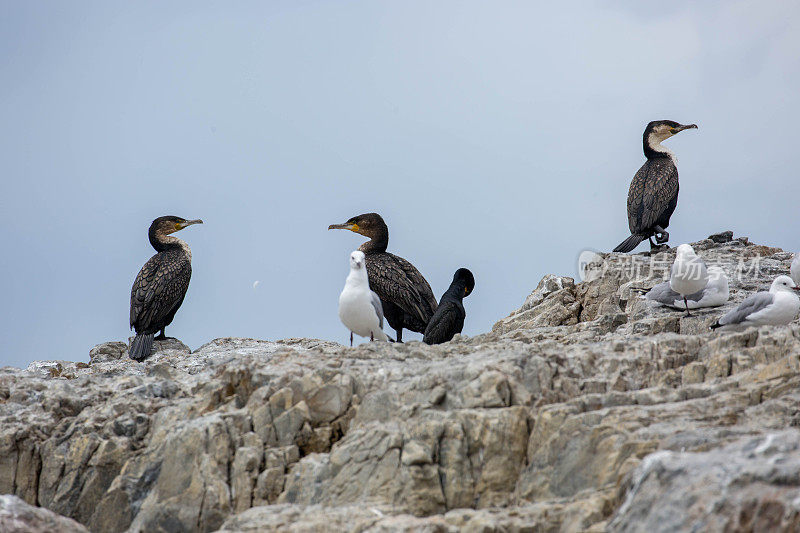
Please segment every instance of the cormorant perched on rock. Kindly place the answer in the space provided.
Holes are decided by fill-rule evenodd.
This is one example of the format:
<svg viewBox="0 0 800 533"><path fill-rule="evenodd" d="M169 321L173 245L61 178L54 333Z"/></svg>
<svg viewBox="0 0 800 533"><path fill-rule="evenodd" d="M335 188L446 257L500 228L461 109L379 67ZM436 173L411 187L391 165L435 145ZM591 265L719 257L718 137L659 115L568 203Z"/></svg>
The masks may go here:
<svg viewBox="0 0 800 533"><path fill-rule="evenodd" d="M185 296L191 277L191 250L185 242L169 234L179 231L190 225L202 223L202 220L188 220L174 216L163 216L153 220L148 233L149 241L158 253L151 257L140 270L135 280L131 291L130 312L130 327L136 330L136 335L131 344L129 354L132 359L139 361L151 355L155 332L161 332L157 339L165 339L165 327L171 323Z"/></svg>
<svg viewBox="0 0 800 533"><path fill-rule="evenodd" d="M388 323L397 332L397 342L402 342L402 332L403 328L422 334L438 306L429 284L417 269L407 260L387 252L388 240L388 228L381 216L376 213L367 213L350 218L346 223L330 225L328 229L347 229L371 239L358 248L366 255L366 264L370 288L378 295L382 303L384 315Z"/></svg>
<svg viewBox="0 0 800 533"><path fill-rule="evenodd" d="M679 187L677 170L674 155L660 143L683 130L698 127L694 124L682 125L674 121L662 120L650 122L645 129L643 136L643 149L647 160L635 175L630 186L627 203L628 222L631 236L617 246L613 252L630 252L641 242L646 239L650 240L651 249L655 249L669 240L668 227L670 218L676 207ZM656 239L656 244L651 240L654 235Z"/></svg>
<svg viewBox="0 0 800 533"><path fill-rule="evenodd" d="M460 268L455 273L451 285L443 295L436 310L425 331L423 341L428 344L439 344L450 341L455 334L462 331L466 314L462 300L471 293L475 285L474 275L467 268Z"/></svg>

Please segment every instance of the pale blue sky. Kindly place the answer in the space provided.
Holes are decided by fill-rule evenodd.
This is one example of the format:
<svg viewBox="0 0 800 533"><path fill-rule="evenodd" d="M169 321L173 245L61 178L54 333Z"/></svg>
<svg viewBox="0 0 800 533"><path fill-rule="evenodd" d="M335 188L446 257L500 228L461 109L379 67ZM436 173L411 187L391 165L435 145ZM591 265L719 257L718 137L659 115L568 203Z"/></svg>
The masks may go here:
<svg viewBox="0 0 800 533"><path fill-rule="evenodd" d="M667 142L678 156L682 192L670 229L673 245L729 228L763 243L797 250L797 217L800 192L795 147L800 116L800 6L793 2L471 2L358 2L10 2L0 2L0 208L1 364L24 365L35 359L86 360L89 348L102 341L127 339L129 288L141 265L153 254L145 234L153 217L170 214L206 221L179 234L194 250L194 274L185 303L168 331L194 348L218 336L246 336L268 339L302 336L347 342L348 334L336 316L337 299L347 273L349 253L364 240L349 232L327 232L327 226L368 210L382 213L390 228L390 250L414 262L440 297L458 266L472 269L478 285L467 301L466 334L479 334L520 304L544 273L574 274L577 252L586 247L608 251L628 235L625 202L629 181L643 161L640 136L647 121L665 118L700 126Z"/></svg>

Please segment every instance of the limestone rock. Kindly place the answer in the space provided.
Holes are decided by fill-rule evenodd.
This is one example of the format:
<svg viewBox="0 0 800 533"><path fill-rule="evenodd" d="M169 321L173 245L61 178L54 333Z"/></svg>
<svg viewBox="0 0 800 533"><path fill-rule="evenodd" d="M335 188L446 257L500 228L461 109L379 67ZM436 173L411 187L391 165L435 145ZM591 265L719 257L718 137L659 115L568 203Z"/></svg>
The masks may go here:
<svg viewBox="0 0 800 533"><path fill-rule="evenodd" d="M756 437L745 437L729 445L706 452L692 453L661 451L647 456L632 474L624 487L625 499L608 528L612 531L749 531L795 532L800 530L800 431L790 430Z"/></svg>
<svg viewBox="0 0 800 533"><path fill-rule="evenodd" d="M54 532L65 533L88 533L87 529L76 521L66 518L41 507L34 507L16 496L8 495L0 495L0 531L11 533L50 533Z"/></svg>
<svg viewBox="0 0 800 533"><path fill-rule="evenodd" d="M26 369L0 368L0 494L14 495L55 521L54 512L78 521L91 531L476 531L588 531L648 529L658 530L789 529L797 526L795 504L800 467L795 427L800 425L800 325L727 333L706 330L714 319L789 268L792 254L723 233L693 244L708 264L720 264L730 276L731 302L720 308L695 311L691 317L640 300L641 291L664 279L675 250L630 255L596 254L600 274L576 285L572 278L547 275L519 309L497 323L491 332L439 345L370 343L353 348L315 339L264 340L227 338L213 340L193 351L173 338L156 344L156 352L142 363L128 359L126 342L103 343L90 351L88 362L61 360L34 362ZM658 515L661 501L671 516ZM706 481L717 488L702 495Z"/></svg>

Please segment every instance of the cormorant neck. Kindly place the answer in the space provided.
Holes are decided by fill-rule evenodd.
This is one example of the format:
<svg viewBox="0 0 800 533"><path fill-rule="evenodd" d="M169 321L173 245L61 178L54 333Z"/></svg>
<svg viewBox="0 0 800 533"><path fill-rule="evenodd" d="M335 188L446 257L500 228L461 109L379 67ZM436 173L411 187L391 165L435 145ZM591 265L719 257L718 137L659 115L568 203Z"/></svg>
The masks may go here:
<svg viewBox="0 0 800 533"><path fill-rule="evenodd" d="M442 299L446 299L445 298L453 300L462 301L465 295L466 283L460 279L456 281L452 282L450 286L444 294Z"/></svg>
<svg viewBox="0 0 800 533"><path fill-rule="evenodd" d="M388 229L385 225L377 231L370 240L362 244L358 249L366 254L375 253L380 253L385 252L388 246Z"/></svg>
<svg viewBox="0 0 800 533"><path fill-rule="evenodd" d="M675 163L676 159L674 153L662 145L661 142L667 138L660 138L652 132L644 135L643 142L643 148L644 154L647 159L666 158L671 158Z"/></svg>
<svg viewBox="0 0 800 533"><path fill-rule="evenodd" d="M154 249L159 252L174 248L182 248L190 254L188 244L176 237L169 235L165 235L160 232L149 232L149 240Z"/></svg>

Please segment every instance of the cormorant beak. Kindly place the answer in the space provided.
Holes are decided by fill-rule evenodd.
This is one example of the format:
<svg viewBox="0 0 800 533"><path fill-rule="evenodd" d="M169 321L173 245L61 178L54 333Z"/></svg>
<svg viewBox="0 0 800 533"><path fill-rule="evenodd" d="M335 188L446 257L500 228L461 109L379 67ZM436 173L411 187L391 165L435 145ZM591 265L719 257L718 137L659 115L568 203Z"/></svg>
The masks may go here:
<svg viewBox="0 0 800 533"><path fill-rule="evenodd" d="M184 222L181 223L181 229L183 229L191 225L197 224L201 224L204 222L200 219L195 219L197 220L188 220Z"/></svg>
<svg viewBox="0 0 800 533"><path fill-rule="evenodd" d="M696 129L699 127L695 124L690 124L688 125L681 125L674 128L672 128L671 132L672 134L676 134L680 132L681 131L688 129Z"/></svg>
<svg viewBox="0 0 800 533"><path fill-rule="evenodd" d="M357 232L358 228L358 225L353 223L344 223L342 224L333 224L328 227L328 230L335 229L346 229L355 232Z"/></svg>

